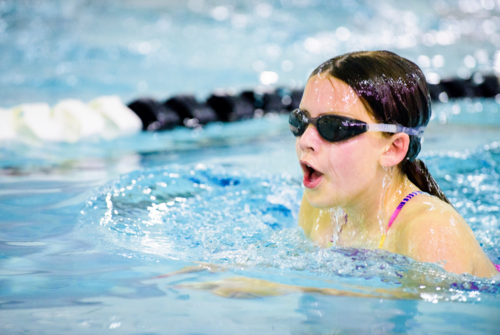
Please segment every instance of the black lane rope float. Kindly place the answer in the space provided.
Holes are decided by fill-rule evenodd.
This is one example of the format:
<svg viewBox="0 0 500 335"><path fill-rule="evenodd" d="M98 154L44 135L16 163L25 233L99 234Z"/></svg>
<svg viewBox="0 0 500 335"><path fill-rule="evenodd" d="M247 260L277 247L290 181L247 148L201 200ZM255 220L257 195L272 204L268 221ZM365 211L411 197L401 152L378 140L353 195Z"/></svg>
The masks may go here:
<svg viewBox="0 0 500 335"><path fill-rule="evenodd" d="M298 89L277 88L277 89L264 93L248 90L235 95L224 93L213 93L204 101L199 101L192 95L178 95L161 102L151 98L140 98L129 103L128 107L138 115L142 122L144 131L161 131L171 129L177 126L192 128L198 127L215 121L230 122L254 118L269 113L287 113L299 107L303 91ZM454 78L441 80L438 84L428 84L431 100L445 102L449 99L462 98L492 98L500 96L500 88L498 77L494 75L484 75L477 73L467 79Z"/></svg>

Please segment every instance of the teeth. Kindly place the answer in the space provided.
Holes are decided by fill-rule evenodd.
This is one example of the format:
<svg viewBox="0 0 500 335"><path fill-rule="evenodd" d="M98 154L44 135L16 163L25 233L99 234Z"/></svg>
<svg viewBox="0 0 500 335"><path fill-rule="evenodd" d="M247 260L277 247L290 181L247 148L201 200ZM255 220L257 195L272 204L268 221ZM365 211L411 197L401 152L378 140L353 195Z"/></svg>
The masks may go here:
<svg viewBox="0 0 500 335"><path fill-rule="evenodd" d="M311 168L311 166L307 164L305 165L309 168Z"/></svg>

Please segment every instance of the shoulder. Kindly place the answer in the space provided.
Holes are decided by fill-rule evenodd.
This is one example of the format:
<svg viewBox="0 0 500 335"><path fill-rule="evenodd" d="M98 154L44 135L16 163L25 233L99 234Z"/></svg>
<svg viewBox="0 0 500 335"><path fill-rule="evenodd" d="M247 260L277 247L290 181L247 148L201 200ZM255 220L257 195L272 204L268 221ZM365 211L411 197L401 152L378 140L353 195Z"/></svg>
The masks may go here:
<svg viewBox="0 0 500 335"><path fill-rule="evenodd" d="M426 194L422 194L414 199L404 215L404 222L398 230L397 252L423 262L441 263L447 271L458 273L473 273L474 266L471 254L476 253L479 246L472 231L465 221L452 206L435 197Z"/></svg>
<svg viewBox="0 0 500 335"><path fill-rule="evenodd" d="M405 214L405 223L402 231L407 233L428 231L432 233L432 230L450 233L457 230L465 230L470 231L470 229L465 221L453 206L443 201L438 198L424 193L420 195L407 204L408 209Z"/></svg>

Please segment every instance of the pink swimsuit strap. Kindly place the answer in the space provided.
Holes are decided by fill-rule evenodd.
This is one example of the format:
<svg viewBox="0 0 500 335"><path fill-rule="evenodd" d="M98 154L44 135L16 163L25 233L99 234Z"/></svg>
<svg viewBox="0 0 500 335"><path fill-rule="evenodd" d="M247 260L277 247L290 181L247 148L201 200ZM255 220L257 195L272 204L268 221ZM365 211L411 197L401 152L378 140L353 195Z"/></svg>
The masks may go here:
<svg viewBox="0 0 500 335"><path fill-rule="evenodd" d="M385 232L387 233L387 232L392 225L395 220L402 209L407 202L415 196L425 192L419 191L414 191L406 196L400 203L396 209L393 213L390 219L387 227Z"/></svg>
<svg viewBox="0 0 500 335"><path fill-rule="evenodd" d="M396 209L393 213L390 219L387 227L383 234L379 243L378 249L382 249L382 248L384 244L387 233L387 232L392 225L393 223L396 219L398 215L406 203L415 196L425 192L419 191L414 191L406 196L400 203Z"/></svg>

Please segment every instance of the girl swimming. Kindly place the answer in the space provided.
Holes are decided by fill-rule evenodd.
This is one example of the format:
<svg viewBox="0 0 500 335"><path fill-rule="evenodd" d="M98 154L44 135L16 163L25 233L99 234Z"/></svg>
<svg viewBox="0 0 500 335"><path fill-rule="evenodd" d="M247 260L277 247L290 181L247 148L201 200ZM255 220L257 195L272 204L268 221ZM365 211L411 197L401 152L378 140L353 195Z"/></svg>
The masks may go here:
<svg viewBox="0 0 500 335"><path fill-rule="evenodd" d="M304 194L299 214L299 223L308 237L324 246L334 243L338 246L373 249L378 248L407 256L422 262L438 262L448 271L490 278L498 273L497 269L486 256L466 222L456 211L427 170L425 164L416 158L421 148L420 138L431 116L430 98L424 75L415 63L387 51L349 53L330 59L315 69L308 80L299 109L290 113L290 129L296 137L296 151L303 173Z"/></svg>

